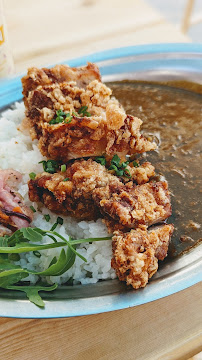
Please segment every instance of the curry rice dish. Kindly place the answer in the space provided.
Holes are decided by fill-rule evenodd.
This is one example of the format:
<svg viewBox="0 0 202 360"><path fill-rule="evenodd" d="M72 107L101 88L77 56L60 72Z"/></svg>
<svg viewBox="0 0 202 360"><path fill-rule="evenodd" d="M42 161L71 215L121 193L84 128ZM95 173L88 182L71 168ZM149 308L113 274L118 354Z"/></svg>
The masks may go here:
<svg viewBox="0 0 202 360"><path fill-rule="evenodd" d="M112 91L102 82L98 66L89 63L86 67L73 68L63 65L58 65L51 69L30 68L22 80L25 110L25 117L23 117L23 106L17 104L17 109L5 113L1 121L13 120L12 131L7 136L8 143L15 139L16 145L26 148L26 153L16 167L10 161L2 161L0 175L0 226L1 236L8 237L16 230L29 227L47 229L56 222L60 233L70 240L67 236L90 238L112 236L112 240L105 240L98 242L88 239L91 243L81 243L76 249L78 253L87 255L87 264L83 264L80 258L76 256L71 267L60 276L45 276L48 283L64 283L72 278L74 283L96 282L100 279L117 277L136 289L143 287L158 269L158 260L162 260L166 257L169 243L174 229L173 225L164 223L171 214L170 194L166 180L156 182L154 166L148 162L140 164L135 155L154 150L158 146L142 135L140 129L142 122L139 118L127 114L119 102L112 95ZM58 248L38 252L38 256L22 253L14 264L38 270L44 269L54 255L59 256ZM26 280L35 283L41 276L29 273ZM42 243L48 242L43 239ZM19 184L16 188L17 180Z"/></svg>

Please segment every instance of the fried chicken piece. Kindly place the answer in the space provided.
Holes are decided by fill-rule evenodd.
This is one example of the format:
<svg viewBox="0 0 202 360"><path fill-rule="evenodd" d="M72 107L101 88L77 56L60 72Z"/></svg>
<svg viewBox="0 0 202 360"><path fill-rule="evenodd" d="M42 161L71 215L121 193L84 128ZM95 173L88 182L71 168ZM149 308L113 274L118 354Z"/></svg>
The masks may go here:
<svg viewBox="0 0 202 360"><path fill-rule="evenodd" d="M142 225L135 230L132 230L128 233L124 233L120 231L116 231L112 239L112 243L113 257L111 262L112 268L114 268L120 281L126 281L127 285L132 285L135 290L141 287L145 287L149 280L156 272L158 268L158 260L163 260L167 254L169 242L173 232L174 228L172 224L169 224L154 228L148 231L146 226Z"/></svg>
<svg viewBox="0 0 202 360"><path fill-rule="evenodd" d="M124 183L128 182L132 180L138 184L139 185L149 182L150 178L154 176L155 174L155 169L153 165L149 162L145 162L137 167L132 166L129 164L130 165L126 168L129 170L131 177L127 178L128 177L124 177Z"/></svg>
<svg viewBox="0 0 202 360"><path fill-rule="evenodd" d="M93 193L93 198L102 213L107 215L126 228L135 228L140 224L144 224L148 226L163 221L171 215L170 195L168 189L167 181L160 181L158 182L152 182L136 186L131 182L125 185L121 183L109 183L104 187L95 189Z"/></svg>
<svg viewBox="0 0 202 360"><path fill-rule="evenodd" d="M96 65L92 63L88 63L87 66L80 67L76 68L72 68L67 65L57 65L51 69L45 68L39 69L35 67L29 68L27 75L22 78L23 93L26 105L26 99L30 91L34 90L37 86L42 85L49 85L55 83L59 83L66 82L75 81L78 87L84 88L92 81L96 79L101 81L101 77L99 69Z"/></svg>
<svg viewBox="0 0 202 360"><path fill-rule="evenodd" d="M106 186L107 183L112 182L120 182L120 180L108 172L105 167L90 159L88 160L78 160L68 166L66 172L60 172L53 174L46 173L38 174L35 179L29 181L29 196L31 201L43 202L48 209L57 213L74 216L79 219L91 220L96 219L101 216L100 212L92 198L93 191L98 187Z"/></svg>
<svg viewBox="0 0 202 360"><path fill-rule="evenodd" d="M24 205L22 197L17 193L15 189L17 183L21 182L22 176L19 172L12 169L8 169L6 170L0 170L0 217L1 233L7 233L7 229L14 231L20 228L29 226L30 222L32 221L33 215L32 211L28 207Z"/></svg>
<svg viewBox="0 0 202 360"><path fill-rule="evenodd" d="M65 172L59 172L52 174L46 173L38 174L35 179L29 181L29 196L31 201L39 201L43 202L45 206L54 212L73 216L80 219L86 219L90 220L95 219L103 214L106 219L117 222L124 228L136 227L141 223L149 225L166 219L171 213L171 208L169 195L166 182L149 183L137 186L131 182L126 185L117 177L104 167L91 159L86 160L77 160L72 164L68 164Z"/></svg>
<svg viewBox="0 0 202 360"><path fill-rule="evenodd" d="M89 82L85 88L75 81L76 71L74 68L74 77L61 83L59 75L54 82L41 70L46 79L41 82L38 80L30 85L28 80L31 75L26 77L22 80L24 90L23 91L26 110L26 127L30 127L30 132L32 139L38 138L39 142L39 149L43 155L53 159L65 162L70 159L83 157L96 156L105 154L112 156L116 153L123 157L127 154L140 153L156 149L156 144L151 142L141 135L140 128L142 121L136 117L127 115L117 100L111 98L111 90L96 78L92 81L92 76L89 76ZM53 124L52 121L56 118L58 109L71 115L70 121L63 121ZM81 113L82 107L89 111ZM39 79L44 77L40 74ZM78 74L81 72L78 67ZM54 68L48 70L52 72ZM86 77L88 73L86 69Z"/></svg>

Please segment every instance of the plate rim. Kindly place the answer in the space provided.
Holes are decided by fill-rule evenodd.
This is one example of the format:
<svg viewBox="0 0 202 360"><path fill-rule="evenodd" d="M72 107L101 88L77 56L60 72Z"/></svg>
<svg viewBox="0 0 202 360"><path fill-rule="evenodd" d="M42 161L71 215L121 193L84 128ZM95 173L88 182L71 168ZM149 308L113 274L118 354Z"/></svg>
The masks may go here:
<svg viewBox="0 0 202 360"><path fill-rule="evenodd" d="M158 291L158 281L149 283L145 289L141 289L138 293L134 291L129 291L128 293L104 295L98 301L98 297L90 298L93 305L90 309L81 305L81 299L49 300L45 300L46 308L41 310L27 300L7 299L0 297L0 317L25 318L52 318L71 317L95 314L123 309L144 304L173 294L183 290L202 281L202 274L200 270L200 260L196 264L192 263L193 272L187 271L187 277L184 281L184 274L178 273L174 275L172 281L168 284L167 279L163 280L163 287L160 295ZM160 44L142 45L118 48L103 51L64 61L62 63L72 66L80 66L84 64L88 61L98 63L121 58L153 54L167 54L171 53L190 54L200 54L202 57L202 44L192 44L170 43L168 44ZM1 104L1 95L6 92L21 88L21 84L20 80L22 75L18 75L13 78L1 81L0 84L0 108L10 103ZM79 304L75 309L70 309L73 302ZM22 313L23 307L26 307L26 312ZM59 309L55 309L56 302L59 306ZM113 298L110 302L110 297ZM84 301L90 301L88 299ZM15 99L12 103L16 101Z"/></svg>

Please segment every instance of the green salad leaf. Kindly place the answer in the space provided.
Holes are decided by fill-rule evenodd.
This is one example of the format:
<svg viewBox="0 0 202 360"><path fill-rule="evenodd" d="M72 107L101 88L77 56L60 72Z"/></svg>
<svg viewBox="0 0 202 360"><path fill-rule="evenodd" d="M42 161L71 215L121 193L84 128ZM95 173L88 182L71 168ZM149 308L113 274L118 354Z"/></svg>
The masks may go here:
<svg viewBox="0 0 202 360"><path fill-rule="evenodd" d="M59 233L55 231L56 227L63 224L63 218L58 217L56 222L49 231L38 228L33 228L29 227L20 229L16 231L10 236L0 237L0 287L9 290L16 290L25 292L30 301L40 307L44 307L44 303L39 294L39 291L51 291L56 289L57 285L55 284L49 286L29 285L24 284L27 278L30 274L39 276L39 278L47 276L60 276L73 266L76 256L79 256L83 261L87 261L76 249L76 245L86 242L108 240L112 237L91 238L85 239L73 239L69 236L68 240ZM41 257L41 250L61 248L59 257L54 256L51 261L48 267L42 271L36 271L19 265L20 253L33 252L35 256ZM46 241L42 243L44 236ZM22 285L21 281L25 281Z"/></svg>
<svg viewBox="0 0 202 360"><path fill-rule="evenodd" d="M11 290L15 290L25 292L25 293L30 301L31 302L38 306L42 308L46 305L39 294L39 291L53 291L57 288L57 284L54 284L50 286L40 286L36 285L32 286L31 285L27 286L8 286L7 289Z"/></svg>

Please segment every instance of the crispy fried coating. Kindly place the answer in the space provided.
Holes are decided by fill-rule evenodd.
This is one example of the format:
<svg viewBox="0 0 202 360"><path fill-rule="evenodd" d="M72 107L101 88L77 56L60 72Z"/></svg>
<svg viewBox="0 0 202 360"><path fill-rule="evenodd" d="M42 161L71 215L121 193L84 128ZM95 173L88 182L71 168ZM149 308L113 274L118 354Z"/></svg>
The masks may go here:
<svg viewBox="0 0 202 360"><path fill-rule="evenodd" d="M92 198L92 194L96 188L106 186L107 183L112 182L119 182L120 180L108 172L105 167L90 159L88 160L79 160L68 166L66 172L60 172L53 174L43 173L37 175L35 179L29 181L29 196L31 201L42 201L46 207L52 211L57 213L74 216L79 219L92 220L97 218L101 215L99 210ZM69 179L66 181L63 179Z"/></svg>
<svg viewBox="0 0 202 360"><path fill-rule="evenodd" d="M124 178L124 182L128 182L132 180L131 179L137 183L139 185L149 182L150 178L152 178L155 174L155 169L153 165L149 162L144 162L144 163L140 165L137 167L128 166L127 168L129 171L131 175L131 178Z"/></svg>
<svg viewBox="0 0 202 360"><path fill-rule="evenodd" d="M29 196L31 201L41 201L48 208L52 211L63 214L68 214L80 219L84 219L93 220L102 215L106 220L106 224L111 228L113 223L114 228L124 229L136 227L140 224L144 224L149 225L166 219L171 213L171 208L169 194L167 187L167 183L163 182L151 183L136 186L132 181L128 184L124 184L121 179L114 175L102 165L90 159L86 160L77 160L73 163L68 165L66 172L58 172L54 174L44 173L37 175L35 179L29 181Z"/></svg>
<svg viewBox="0 0 202 360"><path fill-rule="evenodd" d="M117 100L111 98L111 90L99 80L101 79L96 76L92 79L94 72L89 73L87 65L85 85L76 79L79 75L81 71L78 67L78 75L76 69L68 68L67 74L73 72L73 76L66 76L55 75L55 73L61 73L63 70L49 69L47 74L47 69L38 70L34 69L29 70L27 76L22 79L24 99L26 110L26 124L30 128L30 132L32 139L38 138L39 142L39 149L43 155L53 159L65 162L70 159L83 157L96 156L106 154L110 156L117 154L121 157L127 154L140 153L156 149L156 144L149 141L140 133L141 120L135 117L126 114L124 110ZM55 118L58 110L70 113L72 117L70 122L63 122L55 124L50 124L51 120ZM80 108L85 106L88 110L87 115L80 112ZM82 67L82 71L83 77L86 70ZM49 74L54 72L54 76Z"/></svg>
<svg viewBox="0 0 202 360"><path fill-rule="evenodd" d="M92 63L88 63L87 66L80 67L76 68L72 67L72 68L67 65L57 65L52 68L45 68L39 69L35 67L29 68L26 76L22 77L23 93L26 103L26 99L30 91L34 90L37 86L42 85L49 85L55 83L60 83L64 82L75 81L78 87L85 88L91 81L96 79L101 81L101 77L99 69L96 65Z"/></svg>
<svg viewBox="0 0 202 360"><path fill-rule="evenodd" d="M130 228L134 228L141 224L145 224L148 226L163 221L171 215L171 210L170 197L167 182L163 181L152 182L136 186L131 182L125 185L121 183L109 183L104 187L95 189L93 196L95 202L103 214L107 214L109 218L113 219L124 227Z"/></svg>
<svg viewBox="0 0 202 360"><path fill-rule="evenodd" d="M135 230L132 230L128 233L124 233L120 231L116 231L112 239L112 243L113 257L111 263L112 267L116 270L116 274L121 281L126 281L127 285L132 285L135 290L141 287L145 287L149 280L156 272L158 268L158 260L162 260L166 257L169 243L171 237L174 229L173 225L169 224L154 228L148 231L146 226L142 225Z"/></svg>

